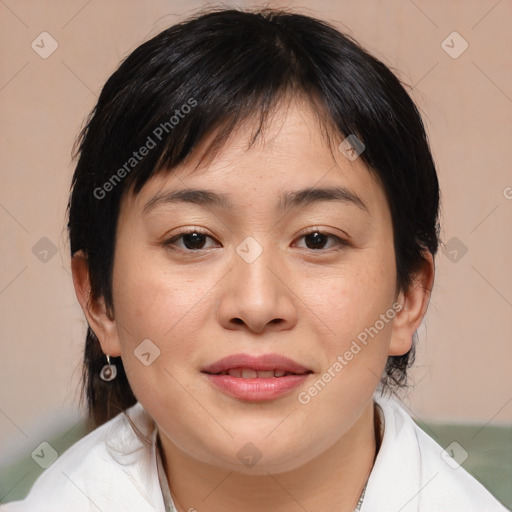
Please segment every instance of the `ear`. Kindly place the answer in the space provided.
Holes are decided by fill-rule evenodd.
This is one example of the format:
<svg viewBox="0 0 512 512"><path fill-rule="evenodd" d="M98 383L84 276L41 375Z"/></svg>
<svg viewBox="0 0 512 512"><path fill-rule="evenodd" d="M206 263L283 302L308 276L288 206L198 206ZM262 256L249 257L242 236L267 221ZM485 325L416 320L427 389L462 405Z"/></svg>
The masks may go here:
<svg viewBox="0 0 512 512"><path fill-rule="evenodd" d="M413 335L419 327L427 310L428 305L433 285L435 271L433 257L429 250L424 250L424 261L420 269L414 276L411 284L407 290L400 292L397 301L401 308L393 320L393 327L391 341L389 347L388 355L393 356L398 356L403 355L411 349L412 345Z"/></svg>
<svg viewBox="0 0 512 512"><path fill-rule="evenodd" d="M115 357L120 356L121 352L116 322L114 318L106 308L103 296L98 299L91 298L91 287L90 283L88 262L87 258L82 251L77 251L72 258L71 263L73 281L77 298L86 317L89 326L93 331L98 339L105 354Z"/></svg>

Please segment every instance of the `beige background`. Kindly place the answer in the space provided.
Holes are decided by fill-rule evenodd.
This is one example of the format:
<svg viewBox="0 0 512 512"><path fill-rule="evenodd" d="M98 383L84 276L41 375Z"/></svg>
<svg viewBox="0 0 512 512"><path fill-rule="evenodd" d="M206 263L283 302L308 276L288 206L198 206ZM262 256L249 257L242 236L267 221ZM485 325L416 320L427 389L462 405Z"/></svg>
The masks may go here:
<svg viewBox="0 0 512 512"><path fill-rule="evenodd" d="M435 289L427 318L420 329L419 357L413 374L416 385L404 398L411 414L422 420L512 424L512 228L512 71L510 53L512 46L512 2L501 0L444 1L396 0L390 1L324 0L316 2L269 2L270 7L282 5L327 19L359 40L371 52L394 69L412 88L411 94L422 109L437 166L442 192L442 239L452 251L455 236L468 250L456 263L440 251L436 261L437 272ZM81 355L86 323L73 293L64 215L73 167L70 157L71 146L84 119L95 103L101 87L123 57L142 42L207 3L187 1L56 1L0 0L1 68L0 87L1 137L0 237L1 249L0 282L1 335L0 382L0 452L6 455L34 448L58 426L71 425L84 415L77 405ZM470 44L467 50L455 60L446 53L441 43L455 30ZM45 30L59 43L56 52L43 60L30 45ZM31 250L42 237L48 237L58 250L45 264ZM249 6L262 4L235 1L228 5ZM460 49L460 41L448 39L448 44Z"/></svg>

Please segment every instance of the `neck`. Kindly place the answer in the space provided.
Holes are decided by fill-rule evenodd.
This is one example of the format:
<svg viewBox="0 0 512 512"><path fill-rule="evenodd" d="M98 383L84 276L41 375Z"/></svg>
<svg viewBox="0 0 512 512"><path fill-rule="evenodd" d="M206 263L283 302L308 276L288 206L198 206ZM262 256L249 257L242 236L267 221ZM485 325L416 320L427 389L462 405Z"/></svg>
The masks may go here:
<svg viewBox="0 0 512 512"><path fill-rule="evenodd" d="M325 512L353 512L373 466L381 442L379 417L375 413L374 404L371 400L361 415L348 432L323 453L303 466L284 473L252 476L214 467L192 458L164 437L161 439L163 463L176 508L180 512L200 511L221 512L272 510L276 512L289 512L293 510L321 510Z"/></svg>

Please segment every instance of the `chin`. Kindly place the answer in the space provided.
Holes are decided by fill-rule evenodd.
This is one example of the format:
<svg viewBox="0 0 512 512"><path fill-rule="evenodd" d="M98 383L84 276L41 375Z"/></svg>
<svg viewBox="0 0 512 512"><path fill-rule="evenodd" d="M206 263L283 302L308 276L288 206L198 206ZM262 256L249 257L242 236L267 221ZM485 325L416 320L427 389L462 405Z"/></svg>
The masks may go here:
<svg viewBox="0 0 512 512"><path fill-rule="evenodd" d="M206 447L199 459L207 463L227 470L249 475L262 475L284 473L298 468L319 455L318 449L319 443L314 444L316 449L309 449L301 444L300 439L295 439L288 436L288 443L283 443L283 436L276 436L272 440L264 434L254 435L247 435L243 439L233 440L229 447L217 443L212 447ZM297 446L301 446L301 452L297 452Z"/></svg>

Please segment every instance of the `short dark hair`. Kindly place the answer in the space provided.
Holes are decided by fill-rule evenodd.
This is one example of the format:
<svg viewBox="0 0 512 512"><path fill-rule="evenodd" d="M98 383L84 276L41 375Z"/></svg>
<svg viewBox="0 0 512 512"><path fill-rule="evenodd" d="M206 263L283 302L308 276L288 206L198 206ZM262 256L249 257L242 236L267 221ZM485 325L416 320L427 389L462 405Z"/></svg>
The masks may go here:
<svg viewBox="0 0 512 512"><path fill-rule="evenodd" d="M437 253L439 193L436 171L422 120L417 108L400 81L387 66L364 50L354 39L321 20L294 12L266 8L257 10L215 9L204 11L163 31L134 50L108 79L75 144L74 155L78 159L71 186L68 227L71 255L83 250L88 260L92 300L103 297L109 312L113 314L112 273L117 224L121 197L130 190L135 196L150 178L159 172L169 172L186 158L196 146L216 129L216 136L205 154L217 151L248 116L260 116L259 133L269 113L287 94L303 96L314 106L326 134L335 133L337 140L354 134L366 147L360 158L382 183L392 215L398 289L405 290L425 260L424 250ZM112 358L118 369L117 379L106 383L97 377L106 360L98 340L89 326L85 345L82 398L86 395L92 425L98 426L136 402L125 373L121 358ZM382 380L384 387L399 387L407 384L407 370L414 360L414 342L412 349L402 356L389 356ZM154 146L135 159L133 151Z"/></svg>

